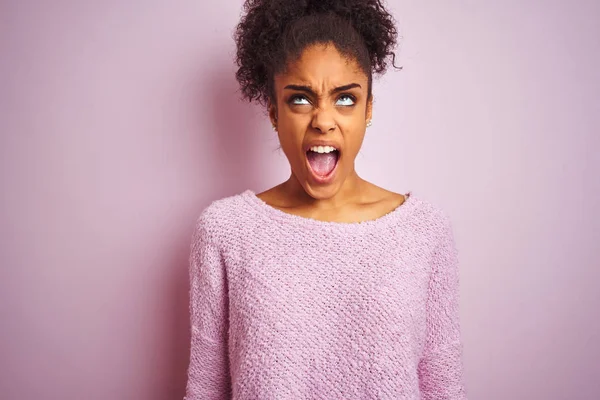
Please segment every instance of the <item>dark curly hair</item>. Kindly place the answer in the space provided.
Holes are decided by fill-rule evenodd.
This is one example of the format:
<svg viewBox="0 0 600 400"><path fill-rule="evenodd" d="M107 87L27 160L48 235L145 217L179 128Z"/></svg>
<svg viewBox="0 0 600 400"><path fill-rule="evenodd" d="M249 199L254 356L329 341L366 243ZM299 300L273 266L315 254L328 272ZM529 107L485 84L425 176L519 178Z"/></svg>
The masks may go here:
<svg viewBox="0 0 600 400"><path fill-rule="evenodd" d="M353 58L369 78L368 95L371 96L373 73L382 74L387 68L390 56L394 66L395 54L392 50L396 46L397 32L394 19L385 9L381 0L246 0L244 4L245 13L237 27L235 37L237 47L236 62L238 66L236 77L241 87L242 97L250 101L256 100L265 106L274 95L274 75L284 71L289 62L295 61L307 46L318 43L326 44L331 43L345 56Z"/></svg>

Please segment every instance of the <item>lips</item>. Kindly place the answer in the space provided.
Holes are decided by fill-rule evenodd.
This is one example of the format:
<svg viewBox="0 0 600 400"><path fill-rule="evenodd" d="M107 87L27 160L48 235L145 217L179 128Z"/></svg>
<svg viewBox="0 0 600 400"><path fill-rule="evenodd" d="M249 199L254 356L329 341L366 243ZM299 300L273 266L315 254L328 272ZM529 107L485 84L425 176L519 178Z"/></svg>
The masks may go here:
<svg viewBox="0 0 600 400"><path fill-rule="evenodd" d="M325 151L327 147L331 147L336 150L341 151L341 144L336 141L332 140L315 139L308 142L304 144L303 148L305 152L311 150L318 151L318 147L323 147L323 151Z"/></svg>
<svg viewBox="0 0 600 400"><path fill-rule="evenodd" d="M311 146L306 152L306 157L309 170L312 176L312 179L318 183L324 184L332 181L340 158L340 153L335 146Z"/></svg>

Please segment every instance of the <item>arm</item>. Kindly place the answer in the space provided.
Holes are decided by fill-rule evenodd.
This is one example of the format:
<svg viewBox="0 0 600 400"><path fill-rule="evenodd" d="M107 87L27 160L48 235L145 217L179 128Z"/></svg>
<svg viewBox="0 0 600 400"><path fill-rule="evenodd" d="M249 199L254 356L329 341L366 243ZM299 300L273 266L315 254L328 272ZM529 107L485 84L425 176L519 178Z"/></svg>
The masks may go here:
<svg viewBox="0 0 600 400"><path fill-rule="evenodd" d="M466 396L463 378L462 351L460 336L459 305L459 273L457 252L450 222L446 218L441 239L433 254L432 272L430 281L427 308L427 335L424 352L419 365L419 380L423 400L465 400Z"/></svg>
<svg viewBox="0 0 600 400"><path fill-rule="evenodd" d="M190 259L190 307L191 329L191 346L186 395L185 400L224 400L230 398L230 381L228 359L227 334L228 320L228 308L225 267L220 253L216 246L210 242L205 224L199 219L192 239Z"/></svg>

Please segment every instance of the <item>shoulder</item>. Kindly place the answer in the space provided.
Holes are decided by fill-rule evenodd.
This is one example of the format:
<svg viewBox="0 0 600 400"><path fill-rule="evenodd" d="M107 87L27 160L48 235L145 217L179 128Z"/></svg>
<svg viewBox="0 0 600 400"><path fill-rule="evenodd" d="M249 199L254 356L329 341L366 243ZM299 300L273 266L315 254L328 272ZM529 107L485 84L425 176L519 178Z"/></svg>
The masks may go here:
<svg viewBox="0 0 600 400"><path fill-rule="evenodd" d="M196 220L194 233L194 237L217 244L228 237L243 221L251 216L250 210L248 208L248 204L245 198L248 194L248 190L241 193L212 201L209 206L203 209Z"/></svg>
<svg viewBox="0 0 600 400"><path fill-rule="evenodd" d="M425 222L435 227L445 227L451 223L451 218L447 210L438 204L411 192L408 195L407 201L415 201L415 210Z"/></svg>
<svg viewBox="0 0 600 400"><path fill-rule="evenodd" d="M441 207L438 203L429 200L411 192L408 192L406 201L401 207L405 206L410 209L411 223L412 227L429 237L432 242L440 242L452 237L453 227L452 218L445 208Z"/></svg>

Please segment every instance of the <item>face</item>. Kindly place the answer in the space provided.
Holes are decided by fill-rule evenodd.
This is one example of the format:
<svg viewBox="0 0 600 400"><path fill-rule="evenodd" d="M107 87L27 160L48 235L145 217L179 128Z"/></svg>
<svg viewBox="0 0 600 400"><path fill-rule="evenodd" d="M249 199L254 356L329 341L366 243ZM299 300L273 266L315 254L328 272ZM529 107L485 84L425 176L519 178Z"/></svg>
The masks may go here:
<svg viewBox="0 0 600 400"><path fill-rule="evenodd" d="M284 73L274 76L275 103L269 104L269 113L273 124L277 129L281 146L290 164L293 178L314 199L324 199L331 198L356 176L354 167L355 159L361 147L365 135L366 123L371 119L372 99L368 99L368 77L355 61L340 54L333 45L315 45L306 49L298 60L290 64Z"/></svg>

